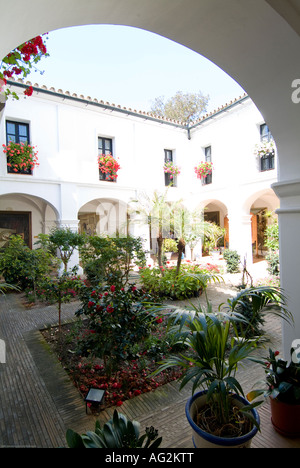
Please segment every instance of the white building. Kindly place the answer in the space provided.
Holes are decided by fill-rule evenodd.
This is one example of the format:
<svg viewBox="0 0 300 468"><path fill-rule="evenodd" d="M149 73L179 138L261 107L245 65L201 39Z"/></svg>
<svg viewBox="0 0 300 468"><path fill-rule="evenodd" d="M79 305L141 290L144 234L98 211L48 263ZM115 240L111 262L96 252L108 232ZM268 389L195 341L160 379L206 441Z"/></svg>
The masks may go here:
<svg viewBox="0 0 300 468"><path fill-rule="evenodd" d="M264 138L268 138L268 129L260 113L249 97L245 95L204 117L189 128L181 123L164 119L145 113L62 91L34 85L33 97L18 100L8 99L0 115L0 144L26 139L38 149L39 166L29 174L8 172L6 153L2 153L0 161L0 229L4 238L9 233L21 233L32 248L38 233L48 233L53 226L66 226L90 233L114 233L128 229L128 203L140 193L153 194L154 190L164 193L169 182L164 173L163 166L166 159L171 159L182 170L167 193L170 200L182 200L188 209L204 208L207 219L227 228L226 245L247 259L247 264L252 263L252 254L262 254L264 213L279 208L279 202L270 185L277 181L276 158L267 158L264 164L254 153L256 145ZM98 164L98 154L104 152L103 148L117 159L121 167L116 181L101 180ZM207 160L213 162L213 173L203 182L197 178L194 169L200 162ZM148 228L141 229L131 225L129 229L134 233L149 236ZM22 95L24 86L21 82L11 82L13 89Z"/></svg>

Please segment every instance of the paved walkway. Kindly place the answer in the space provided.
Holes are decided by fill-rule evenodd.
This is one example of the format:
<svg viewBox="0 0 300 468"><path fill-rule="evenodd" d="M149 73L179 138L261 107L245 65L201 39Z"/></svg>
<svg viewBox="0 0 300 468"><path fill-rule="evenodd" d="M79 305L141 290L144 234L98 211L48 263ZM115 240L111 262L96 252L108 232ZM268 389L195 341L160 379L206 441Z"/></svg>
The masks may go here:
<svg viewBox="0 0 300 468"><path fill-rule="evenodd" d="M26 308L18 294L8 294L0 297L0 340L4 340L6 347L6 363L0 363L0 448L9 447L55 448L66 446L65 437L66 429L71 428L81 433L94 429L94 417L85 414L85 406L76 390L42 338L38 330L58 321L57 310L55 306ZM184 412L184 403L190 395L188 388L179 393L176 382L158 389L152 393L146 394L124 403L122 410L127 416L140 420L142 428L153 424L163 437L162 447L177 448L193 448L192 443ZM208 292L210 299L218 304L234 293L227 283L210 286ZM280 322L271 319L267 325L271 340L276 348L280 347ZM242 371L242 379L249 390L258 377L258 369L250 366ZM64 304L63 320L73 319L77 304ZM276 436L274 442L258 440L257 446L271 447L286 443ZM103 421L110 417L113 409L102 413L100 417ZM233 282L238 279L230 275ZM296 441L297 446L300 447L300 441ZM265 423L269 425L268 416Z"/></svg>

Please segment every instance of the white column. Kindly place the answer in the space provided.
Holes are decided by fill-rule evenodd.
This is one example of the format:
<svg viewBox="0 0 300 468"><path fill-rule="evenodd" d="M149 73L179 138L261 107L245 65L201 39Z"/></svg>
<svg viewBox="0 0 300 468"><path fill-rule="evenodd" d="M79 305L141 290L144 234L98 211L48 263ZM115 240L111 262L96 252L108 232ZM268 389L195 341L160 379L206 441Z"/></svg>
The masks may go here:
<svg viewBox="0 0 300 468"><path fill-rule="evenodd" d="M284 321L282 325L283 335L283 348L286 360L290 358L290 348L293 340L300 339L300 238L300 180L286 182L280 182L272 185L273 189L280 200L280 209L277 210L279 226L280 252L280 283L288 300L287 306L289 311L293 314L294 320L294 326L292 327Z"/></svg>
<svg viewBox="0 0 300 468"><path fill-rule="evenodd" d="M241 263L244 264L244 259L246 259L247 267L251 266L253 262L252 247L252 238L251 219L251 215L247 214L243 214L241 210L236 209L232 210L229 210L228 216L229 220L229 246L230 250L236 250L240 256Z"/></svg>

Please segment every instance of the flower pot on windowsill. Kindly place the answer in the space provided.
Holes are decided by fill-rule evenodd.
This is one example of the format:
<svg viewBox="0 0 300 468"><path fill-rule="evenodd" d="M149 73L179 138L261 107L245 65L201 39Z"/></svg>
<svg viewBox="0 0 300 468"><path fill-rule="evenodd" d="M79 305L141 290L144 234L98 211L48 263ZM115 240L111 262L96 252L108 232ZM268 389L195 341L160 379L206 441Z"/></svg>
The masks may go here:
<svg viewBox="0 0 300 468"><path fill-rule="evenodd" d="M114 176L104 172L103 173L100 169L99 172L99 180L101 181L112 182L116 182L116 180L117 176Z"/></svg>
<svg viewBox="0 0 300 468"><path fill-rule="evenodd" d="M117 173L120 168L120 166L116 159L110 154L101 154L98 156L99 178L100 180L112 182L116 182L118 175Z"/></svg>
<svg viewBox="0 0 300 468"><path fill-rule="evenodd" d="M27 143L17 143L10 141L7 146L3 144L3 151L6 156L7 162L7 173L18 174L32 175L34 168L39 165L37 155L38 153L35 149L35 147Z"/></svg>

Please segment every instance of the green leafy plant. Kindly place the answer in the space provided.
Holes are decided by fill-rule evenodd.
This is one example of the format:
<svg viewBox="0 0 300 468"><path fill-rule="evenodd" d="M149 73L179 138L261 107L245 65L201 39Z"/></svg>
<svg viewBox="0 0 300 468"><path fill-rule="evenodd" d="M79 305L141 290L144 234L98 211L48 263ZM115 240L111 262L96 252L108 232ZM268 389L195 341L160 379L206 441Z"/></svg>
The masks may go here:
<svg viewBox="0 0 300 468"><path fill-rule="evenodd" d="M25 243L20 235L11 236L8 244L0 253L0 273L8 284L13 284L20 287L20 289L24 290L28 288L33 291L35 291L39 280L49 273L55 264L54 258L47 252L43 249L39 249L31 250Z"/></svg>
<svg viewBox="0 0 300 468"><path fill-rule="evenodd" d="M206 308L194 306L172 312L168 315L172 325L172 331L176 328L178 341L186 347L186 352L179 355L173 355L163 361L156 372L162 371L171 367L180 367L182 371L181 384L180 389L192 381L192 393L198 388L207 389L207 402L209 410L210 419L200 418L198 423L199 427L204 420L202 428L208 432L215 432L216 428L219 434L220 428L224 434L229 426L231 435L235 433L240 434L240 425L246 414L254 424L250 410L253 406L246 407L241 410L234 407L233 402L233 394L245 396L242 387L236 376L237 370L240 364L250 357L256 345L256 340L240 339L235 325L242 319L238 314L221 312L213 313L212 306L209 302Z"/></svg>
<svg viewBox="0 0 300 468"><path fill-rule="evenodd" d="M158 436L158 431L151 426L150 428L146 428L144 435L140 436L140 423L136 421L131 421L124 415L115 410L112 419L104 424L103 428L101 428L100 422L96 420L94 432L90 431L82 435L79 434L70 429L67 430L66 437L67 443L69 448L125 448L135 448L154 449L160 446L162 438Z"/></svg>
<svg viewBox="0 0 300 468"><path fill-rule="evenodd" d="M55 277L52 276L44 277L40 280L38 284L36 293L38 298L43 301L47 301L51 303L55 303L57 305L58 313L58 317L59 331L61 331L62 304L69 302L78 295L82 285L81 279L76 276L77 267L73 267L75 268L70 272L64 271L62 274Z"/></svg>
<svg viewBox="0 0 300 468"><path fill-rule="evenodd" d="M291 359L289 362L278 357L280 353L269 349L269 355L267 358L255 360L262 365L265 371L266 379L266 389L249 392L247 396L251 402L263 393L265 397L270 396L275 399L276 397L279 401L291 404L300 404L300 363L299 356L293 347L291 350Z"/></svg>
<svg viewBox="0 0 300 468"><path fill-rule="evenodd" d="M177 247L177 242L173 239L167 238L163 240L163 251L166 252L177 252L178 248Z"/></svg>
<svg viewBox="0 0 300 468"><path fill-rule="evenodd" d="M119 365L120 361L123 361L131 356L133 346L146 338L157 322L157 316L149 310L148 304L152 302L152 298L148 295L137 289L134 285L130 285L126 288L111 285L111 286L92 288L88 286L83 286L80 291L81 306L76 315L88 317L89 323L89 328L94 332L88 335L88 339L81 342L81 354L89 354L103 358L107 372Z"/></svg>
<svg viewBox="0 0 300 468"><path fill-rule="evenodd" d="M212 279L211 271L215 271L216 275L219 271L217 267L213 265L209 265L205 267L187 262L187 263L182 264L180 273L178 275L176 266L169 266L168 262L166 268L157 268L145 267L140 270L140 276L143 287L152 294L160 297L161 298L182 299L189 298L195 296L199 296L202 292L206 290L208 282ZM163 269L164 274L162 277L161 273Z"/></svg>
<svg viewBox="0 0 300 468"><path fill-rule="evenodd" d="M240 259L240 255L235 251L227 249L225 249L223 253L223 257L226 262L226 266L228 274L229 273L235 273L239 272Z"/></svg>
<svg viewBox="0 0 300 468"><path fill-rule="evenodd" d="M123 237L113 236L90 236L80 250L80 255L85 273L89 281L95 286L102 282L120 287L125 287L129 280L130 275L135 265L145 265L145 253L142 238L130 236Z"/></svg>
<svg viewBox="0 0 300 468"><path fill-rule="evenodd" d="M227 305L229 310L234 310L247 320L244 322L240 322L238 325L239 332L244 336L248 337L255 336L259 336L263 334L261 327L265 321L265 316L267 313L271 313L292 323L293 321L292 315L288 312L286 304L286 298L283 290L279 287L271 285L263 285L244 289L242 289L235 297L227 299Z"/></svg>
<svg viewBox="0 0 300 468"><path fill-rule="evenodd" d="M59 256L63 264L65 272L68 268L68 263L75 249L79 248L84 245L85 241L85 235L73 231L69 228L57 228L52 230L48 237L48 241L50 245L50 249L57 249L59 253ZM44 238L44 243L46 242Z"/></svg>

